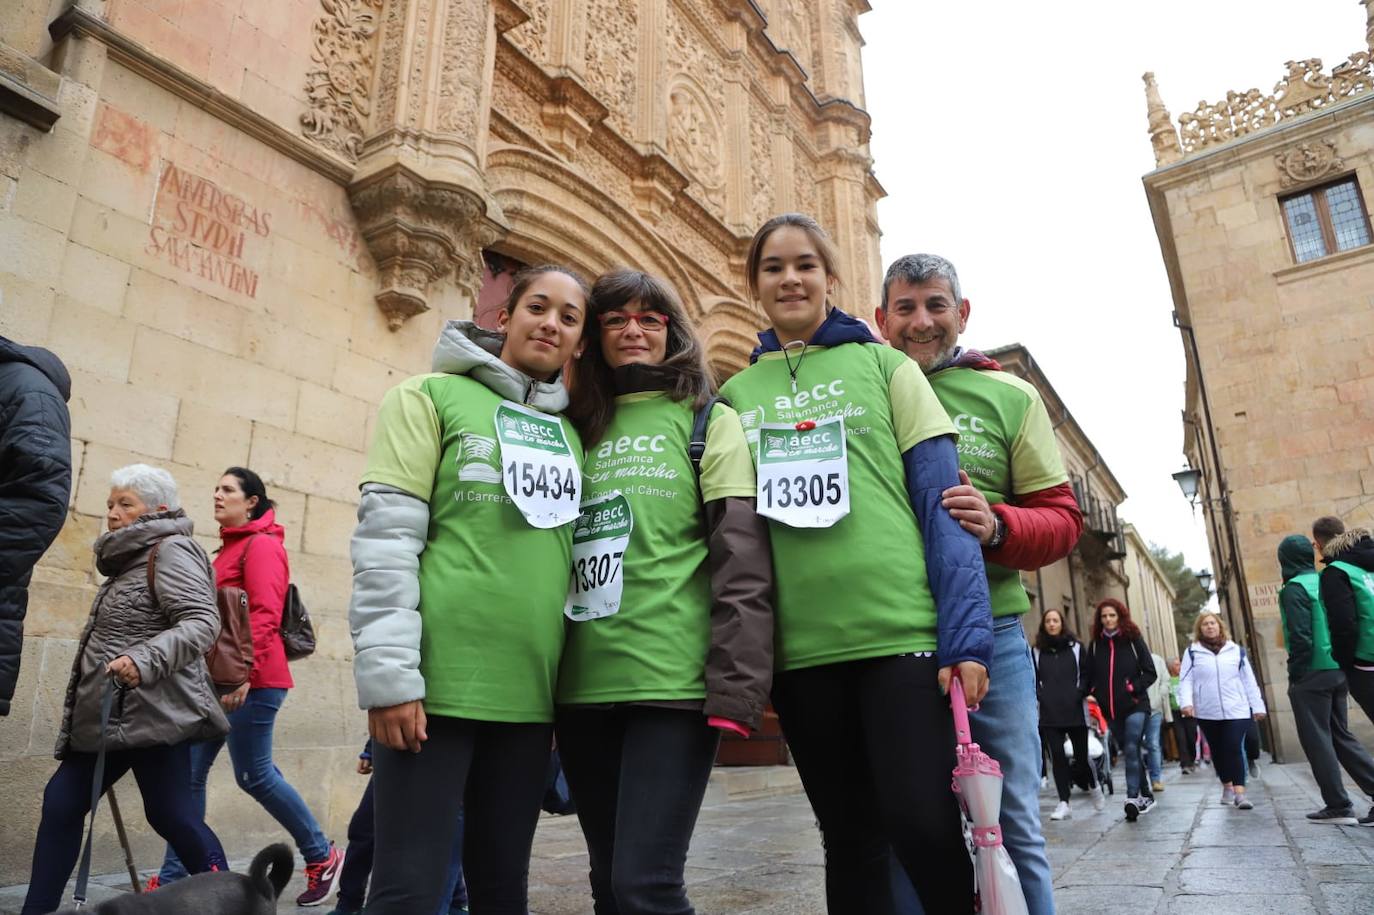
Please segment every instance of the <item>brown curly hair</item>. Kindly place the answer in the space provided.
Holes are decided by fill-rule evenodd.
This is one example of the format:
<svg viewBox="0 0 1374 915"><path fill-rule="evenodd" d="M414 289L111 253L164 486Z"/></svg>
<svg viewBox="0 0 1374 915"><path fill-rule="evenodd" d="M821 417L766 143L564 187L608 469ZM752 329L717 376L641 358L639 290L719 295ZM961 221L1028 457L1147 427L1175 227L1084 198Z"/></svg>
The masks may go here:
<svg viewBox="0 0 1374 915"><path fill-rule="evenodd" d="M1141 636L1139 628L1132 621L1129 608L1122 602L1114 598L1106 598L1096 603L1091 629L1092 640L1096 641L1102 637L1103 629L1101 621L1101 612L1104 607L1110 607L1116 610L1118 617L1118 631L1128 639L1133 641Z"/></svg>

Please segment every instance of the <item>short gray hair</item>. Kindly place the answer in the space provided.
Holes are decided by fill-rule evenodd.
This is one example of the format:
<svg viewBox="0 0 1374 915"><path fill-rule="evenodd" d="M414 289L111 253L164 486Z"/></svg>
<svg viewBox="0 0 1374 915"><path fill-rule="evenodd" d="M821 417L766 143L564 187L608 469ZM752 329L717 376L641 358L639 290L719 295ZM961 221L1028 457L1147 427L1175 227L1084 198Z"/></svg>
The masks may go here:
<svg viewBox="0 0 1374 915"><path fill-rule="evenodd" d="M164 505L170 510L180 508L176 482L170 473L163 469L145 464L139 463L119 468L112 473L110 483L112 489L133 491L150 511Z"/></svg>
<svg viewBox="0 0 1374 915"><path fill-rule="evenodd" d="M918 285L934 279L945 279L949 285L957 307L963 299L956 269L950 261L938 255L923 253L903 255L892 263L886 273L883 284L881 307L885 313L888 307L888 292L893 281L900 280L909 284Z"/></svg>

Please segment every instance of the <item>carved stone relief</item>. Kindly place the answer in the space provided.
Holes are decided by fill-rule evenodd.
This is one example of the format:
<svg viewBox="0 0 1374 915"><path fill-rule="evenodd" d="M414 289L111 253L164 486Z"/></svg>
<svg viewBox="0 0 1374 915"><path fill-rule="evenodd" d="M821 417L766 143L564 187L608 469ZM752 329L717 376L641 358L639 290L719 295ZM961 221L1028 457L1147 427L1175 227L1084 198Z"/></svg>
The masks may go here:
<svg viewBox="0 0 1374 915"><path fill-rule="evenodd" d="M636 84L638 60L638 22L637 3L623 3L618 0L588 0L587 5L587 22L594 31L594 40L587 41L586 62L586 75L589 87L608 108L607 122L627 138L632 136L632 125L636 108Z"/></svg>
<svg viewBox="0 0 1374 915"><path fill-rule="evenodd" d="M373 70L373 42L377 29L377 19L383 0L319 0L324 13L312 25L312 67L307 74L305 91L310 110L301 115L302 132L310 138L356 163L370 112L370 93Z"/></svg>
<svg viewBox="0 0 1374 915"><path fill-rule="evenodd" d="M809 155L799 148L794 151L793 167L794 197L797 210L819 218L815 167Z"/></svg>
<svg viewBox="0 0 1374 915"><path fill-rule="evenodd" d="M529 18L527 22L511 30L508 34L512 43L526 53L528 57L538 63L545 63L548 58L548 38L551 0L522 0L522 5L529 14Z"/></svg>
<svg viewBox="0 0 1374 915"><path fill-rule="evenodd" d="M750 202L749 210L755 225L760 224L774 212L773 167L770 130L772 121L764 105L755 97L751 96L749 118L750 161L748 165L750 177Z"/></svg>
<svg viewBox="0 0 1374 915"><path fill-rule="evenodd" d="M690 174L694 180L688 190L717 212L723 211L725 199L725 170L721 152L723 135L719 123L700 89L691 84L684 75L671 84L668 95L668 149L676 164Z"/></svg>
<svg viewBox="0 0 1374 915"><path fill-rule="evenodd" d="M1281 174L1281 187L1289 187L1317 180L1344 169L1344 162L1337 154L1335 142L1329 139L1312 142L1303 142L1275 154L1275 160Z"/></svg>
<svg viewBox="0 0 1374 915"><path fill-rule="evenodd" d="M482 99L482 68L470 66L469 62L483 54L482 34L471 27L471 22L484 17L487 0L450 0L444 32L443 46L444 50L440 76L438 125L441 130L464 132L479 121L481 114L479 109Z"/></svg>

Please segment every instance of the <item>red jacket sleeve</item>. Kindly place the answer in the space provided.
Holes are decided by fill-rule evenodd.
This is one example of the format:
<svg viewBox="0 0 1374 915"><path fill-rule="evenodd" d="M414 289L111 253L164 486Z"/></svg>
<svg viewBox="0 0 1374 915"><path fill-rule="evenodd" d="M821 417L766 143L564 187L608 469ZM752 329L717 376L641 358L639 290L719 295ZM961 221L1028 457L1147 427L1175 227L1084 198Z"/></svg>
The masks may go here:
<svg viewBox="0 0 1374 915"><path fill-rule="evenodd" d="M285 596L289 581L289 569L284 547L276 538L268 536L254 536L246 546L243 573L245 590L248 596L255 659L269 656L269 646L280 639L279 633Z"/></svg>
<svg viewBox="0 0 1374 915"><path fill-rule="evenodd" d="M1010 568L1032 571L1051 564L1068 555L1076 544L1083 530L1083 517L1070 485L1067 483L1015 497L1013 501L991 506L993 512L1000 516L1006 528L1005 540L996 550L984 550L985 560Z"/></svg>

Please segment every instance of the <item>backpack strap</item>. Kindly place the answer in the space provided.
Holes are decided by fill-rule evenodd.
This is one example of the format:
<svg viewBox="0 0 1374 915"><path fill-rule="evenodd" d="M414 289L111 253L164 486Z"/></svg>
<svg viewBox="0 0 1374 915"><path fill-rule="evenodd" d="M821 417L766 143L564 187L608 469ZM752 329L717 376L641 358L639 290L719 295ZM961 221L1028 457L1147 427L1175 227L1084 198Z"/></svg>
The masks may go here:
<svg viewBox="0 0 1374 915"><path fill-rule="evenodd" d="M707 429L711 412L718 403L730 406L729 401L718 395L711 395L700 409L696 411L688 447L688 454L697 475L701 474L701 462L705 452Z"/></svg>
<svg viewBox="0 0 1374 915"><path fill-rule="evenodd" d="M156 580L156 557L161 545L161 539L153 544L148 554L146 566L146 575L148 590L156 603L155 578Z"/></svg>

